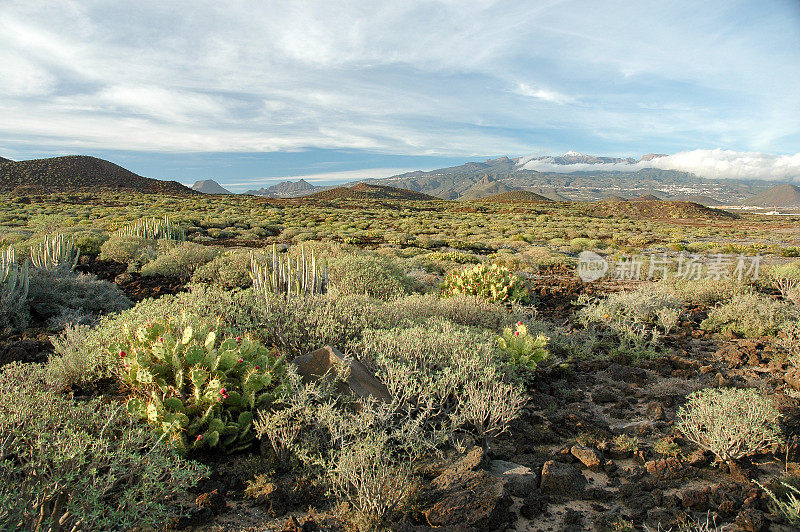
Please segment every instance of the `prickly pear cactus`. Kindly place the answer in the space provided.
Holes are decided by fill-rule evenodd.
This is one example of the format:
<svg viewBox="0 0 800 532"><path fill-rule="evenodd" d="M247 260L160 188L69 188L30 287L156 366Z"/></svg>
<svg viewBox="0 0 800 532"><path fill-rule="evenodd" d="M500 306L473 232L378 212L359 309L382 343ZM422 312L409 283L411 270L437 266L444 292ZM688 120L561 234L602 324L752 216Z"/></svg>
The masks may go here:
<svg viewBox="0 0 800 532"><path fill-rule="evenodd" d="M550 338L540 334L535 336L530 334L526 325L520 321L515 324L514 328L510 327L506 327L497 339L498 346L505 355L509 363L513 366L517 367L521 366L533 371L540 362L549 356L549 351L546 349Z"/></svg>
<svg viewBox="0 0 800 532"><path fill-rule="evenodd" d="M110 346L111 355L120 358L123 381L136 393L127 403L129 413L146 421L183 453L206 447L231 452L249 447L254 441L253 417L257 408L266 408L283 392L286 372L283 359L262 345L240 337L222 338L218 331L179 325L176 319L162 319L130 332L126 341Z"/></svg>
<svg viewBox="0 0 800 532"><path fill-rule="evenodd" d="M525 287L523 279L512 273L506 266L495 264L479 264L469 268L453 270L446 276L443 295L457 295L462 294L479 296L499 303L518 302L525 302L529 297L529 290Z"/></svg>

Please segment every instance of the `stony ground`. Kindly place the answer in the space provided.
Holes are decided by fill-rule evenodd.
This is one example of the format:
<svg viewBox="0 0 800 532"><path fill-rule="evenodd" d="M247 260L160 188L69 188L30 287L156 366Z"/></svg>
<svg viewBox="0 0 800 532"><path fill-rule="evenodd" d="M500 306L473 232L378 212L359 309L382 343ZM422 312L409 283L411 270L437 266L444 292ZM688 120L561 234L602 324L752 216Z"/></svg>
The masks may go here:
<svg viewBox="0 0 800 532"><path fill-rule="evenodd" d="M791 530L770 513L765 494L752 481L767 482L783 471L800 473L798 400L794 391L800 380L775 361L769 342L703 333L698 327L707 310L697 307L666 341L673 354L635 363L623 358L544 363L529 386L530 402L510 432L492 441L486 450L465 439L462 450L420 466L424 474L418 497L412 502L405 521L391 525L395 530L412 531L439 528L446 530L630 530L634 529L667 530L698 522L729 531ZM197 500L184 501L185 515L167 526L174 529L230 530L346 530L350 527L325 513L323 494L314 487L313 479L281 478L266 485L256 498L244 496L246 472L260 458L251 455L208 459L216 473L199 488ZM706 387L731 385L757 388L780 401L787 444L771 455L731 465L715 464L712 456L695 448L673 430L677 410L687 394ZM600 293L625 288L624 283L582 285L569 271L551 271L536 280L542 319L569 325L577 295L585 291ZM82 268L118 283L133 300L183 289L179 281L130 276L112 263L94 262ZM40 360L48 356L47 332L33 328L21 337L8 339L0 347L0 360Z"/></svg>

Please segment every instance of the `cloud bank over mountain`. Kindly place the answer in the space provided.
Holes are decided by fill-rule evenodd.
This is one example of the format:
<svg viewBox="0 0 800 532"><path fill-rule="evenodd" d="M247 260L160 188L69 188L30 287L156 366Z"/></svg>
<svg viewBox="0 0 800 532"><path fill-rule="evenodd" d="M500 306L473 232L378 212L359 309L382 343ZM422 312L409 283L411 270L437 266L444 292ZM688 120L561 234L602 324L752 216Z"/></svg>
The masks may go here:
<svg viewBox="0 0 800 532"><path fill-rule="evenodd" d="M719 149L686 151L651 159L633 162L557 164L552 158L528 157L521 159L519 164L521 168L546 172L607 171L633 172L646 168L656 168L689 172L708 179L751 179L800 182L800 154L780 155L757 152L744 152Z"/></svg>

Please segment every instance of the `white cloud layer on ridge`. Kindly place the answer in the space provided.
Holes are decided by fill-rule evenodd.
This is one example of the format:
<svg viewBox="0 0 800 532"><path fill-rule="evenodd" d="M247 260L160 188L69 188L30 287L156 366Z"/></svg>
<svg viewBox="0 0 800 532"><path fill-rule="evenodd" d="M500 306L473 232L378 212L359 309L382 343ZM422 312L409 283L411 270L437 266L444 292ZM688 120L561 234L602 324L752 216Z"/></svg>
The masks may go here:
<svg viewBox="0 0 800 532"><path fill-rule="evenodd" d="M655 168L688 172L709 179L750 179L784 181L800 181L800 152L793 155L778 155L756 152L743 152L719 149L686 151L635 163L603 163L593 164L581 163L566 165L559 164L546 160L534 160L530 157L523 158L519 164L520 168L548 172L600 171L602 170L632 172L647 168Z"/></svg>

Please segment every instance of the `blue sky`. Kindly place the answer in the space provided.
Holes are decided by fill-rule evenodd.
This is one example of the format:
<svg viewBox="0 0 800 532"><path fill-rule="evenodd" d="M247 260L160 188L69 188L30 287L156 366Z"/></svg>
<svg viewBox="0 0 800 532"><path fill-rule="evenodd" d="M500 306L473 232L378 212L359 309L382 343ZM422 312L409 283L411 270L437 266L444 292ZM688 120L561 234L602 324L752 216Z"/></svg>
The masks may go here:
<svg viewBox="0 0 800 532"><path fill-rule="evenodd" d="M430 2L275 2L124 2L4 0L0 16L0 155L20 159L71 153L92 154L113 160L144 175L188 181L212 177L239 190L280 177L307 175L321 182L387 175L408 169L429 169L487 157L556 154L572 149L586 153L637 157L648 152L674 153L700 150L792 155L800 151L800 1L605 1L479 2L470 0Z"/></svg>

